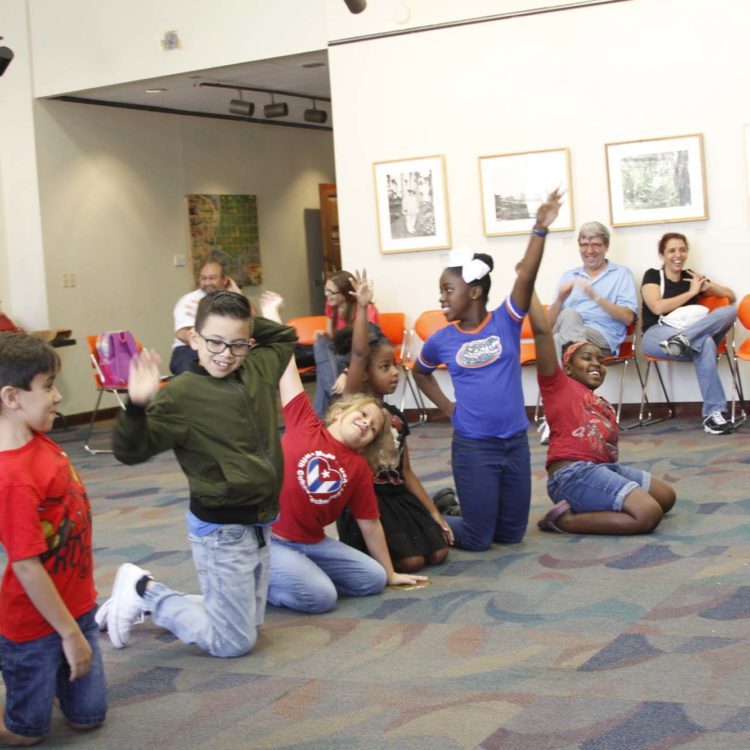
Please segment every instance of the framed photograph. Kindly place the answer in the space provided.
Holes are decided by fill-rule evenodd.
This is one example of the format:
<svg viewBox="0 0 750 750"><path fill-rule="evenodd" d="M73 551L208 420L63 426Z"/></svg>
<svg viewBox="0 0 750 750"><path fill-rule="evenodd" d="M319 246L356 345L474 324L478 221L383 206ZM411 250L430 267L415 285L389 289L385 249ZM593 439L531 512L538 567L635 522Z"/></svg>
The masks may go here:
<svg viewBox="0 0 750 750"><path fill-rule="evenodd" d="M687 135L609 144L605 145L607 167L611 225L615 227L660 223L707 220L708 216L702 134Z"/></svg>
<svg viewBox="0 0 750 750"><path fill-rule="evenodd" d="M485 156L479 158L480 181L484 232L486 236L525 234L532 230L538 208L556 187L566 191L558 218L550 227L550 231L568 231L574 229L573 201L570 174L570 153L568 148Z"/></svg>
<svg viewBox="0 0 750 750"><path fill-rule="evenodd" d="M373 164L380 249L383 254L450 248L451 244L444 160L442 155L392 161L378 162Z"/></svg>
<svg viewBox="0 0 750 750"><path fill-rule="evenodd" d="M750 202L750 124L746 124L744 127L745 153L746 161L746 176L748 199Z"/></svg>

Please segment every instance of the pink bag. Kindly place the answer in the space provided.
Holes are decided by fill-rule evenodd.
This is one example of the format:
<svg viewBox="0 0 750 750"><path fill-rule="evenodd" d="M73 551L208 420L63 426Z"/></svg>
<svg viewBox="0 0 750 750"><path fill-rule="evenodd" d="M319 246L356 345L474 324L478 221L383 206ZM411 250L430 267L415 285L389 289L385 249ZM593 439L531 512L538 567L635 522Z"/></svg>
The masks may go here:
<svg viewBox="0 0 750 750"><path fill-rule="evenodd" d="M131 358L138 354L138 347L130 330L114 331L98 334L96 347L99 364L105 386L112 387L122 387L127 386Z"/></svg>

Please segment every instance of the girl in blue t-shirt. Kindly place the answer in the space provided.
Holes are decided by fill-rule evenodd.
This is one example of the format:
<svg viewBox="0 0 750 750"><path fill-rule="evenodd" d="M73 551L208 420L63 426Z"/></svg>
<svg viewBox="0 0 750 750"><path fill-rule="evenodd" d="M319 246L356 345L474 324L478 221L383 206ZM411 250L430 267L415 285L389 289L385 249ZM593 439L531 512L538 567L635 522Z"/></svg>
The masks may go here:
<svg viewBox="0 0 750 750"><path fill-rule="evenodd" d="M524 536L528 522L531 488L530 458L527 435L528 426L521 383L520 334L522 319L529 306L549 227L559 212L561 194L555 190L539 208L525 255L519 266L512 291L503 304L490 314L487 309L493 258L484 254L472 254L466 249L451 251L448 266L440 277L440 305L450 325L436 332L426 341L414 369L415 378L421 390L453 421L452 468L463 515L447 517L457 546L475 551L488 549L492 543L519 543ZM455 403L448 400L432 373L441 364L445 364L451 376L456 397Z"/></svg>

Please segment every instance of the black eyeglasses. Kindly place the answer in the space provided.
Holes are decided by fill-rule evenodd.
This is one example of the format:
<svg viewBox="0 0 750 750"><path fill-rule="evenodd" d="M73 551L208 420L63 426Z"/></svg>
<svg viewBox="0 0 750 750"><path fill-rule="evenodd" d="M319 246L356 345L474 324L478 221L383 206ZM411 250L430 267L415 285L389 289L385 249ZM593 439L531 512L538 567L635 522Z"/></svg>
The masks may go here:
<svg viewBox="0 0 750 750"><path fill-rule="evenodd" d="M241 357L246 355L248 351L256 346L256 342L253 338L249 341L237 342L228 343L217 339L205 338L200 332L195 331L205 342L207 350L213 354L221 354L228 348L233 356Z"/></svg>

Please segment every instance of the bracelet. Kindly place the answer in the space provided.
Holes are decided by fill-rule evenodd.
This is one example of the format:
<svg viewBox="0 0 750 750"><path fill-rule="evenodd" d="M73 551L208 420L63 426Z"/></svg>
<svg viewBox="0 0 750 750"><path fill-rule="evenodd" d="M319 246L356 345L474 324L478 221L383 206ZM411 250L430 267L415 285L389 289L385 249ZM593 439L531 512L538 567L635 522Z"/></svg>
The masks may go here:
<svg viewBox="0 0 750 750"><path fill-rule="evenodd" d="M532 230L532 234L537 237L544 238L546 237L548 233L548 229L541 229L533 228Z"/></svg>

